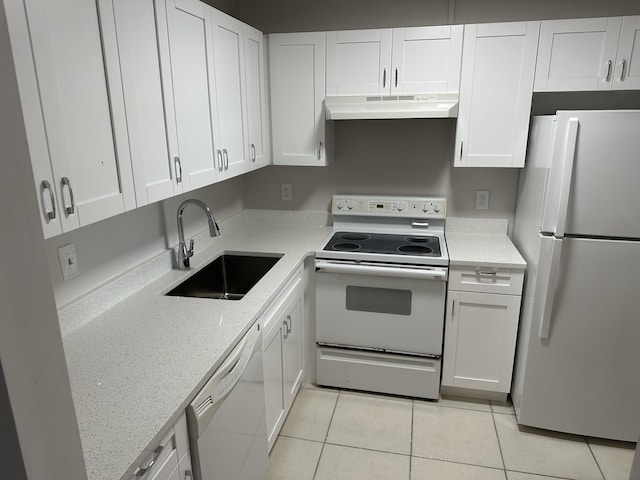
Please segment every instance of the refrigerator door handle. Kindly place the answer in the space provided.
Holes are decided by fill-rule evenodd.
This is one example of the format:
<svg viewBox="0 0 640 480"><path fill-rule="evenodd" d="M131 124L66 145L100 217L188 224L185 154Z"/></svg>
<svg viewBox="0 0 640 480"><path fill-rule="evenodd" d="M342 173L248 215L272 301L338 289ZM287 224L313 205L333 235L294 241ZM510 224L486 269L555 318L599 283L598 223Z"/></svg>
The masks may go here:
<svg viewBox="0 0 640 480"><path fill-rule="evenodd" d="M562 176L558 206L557 220L555 234L558 237L564 237L566 226L567 211L569 207L569 197L571 189L571 184L574 165L579 122L578 118L573 117L568 120L566 139L562 165Z"/></svg>
<svg viewBox="0 0 640 480"><path fill-rule="evenodd" d="M550 333L553 310L553 306L559 279L563 239L553 238L551 245L550 261L544 271L541 271L538 280L543 287L542 304L538 313L542 315L540 326L539 338L542 340L548 340Z"/></svg>

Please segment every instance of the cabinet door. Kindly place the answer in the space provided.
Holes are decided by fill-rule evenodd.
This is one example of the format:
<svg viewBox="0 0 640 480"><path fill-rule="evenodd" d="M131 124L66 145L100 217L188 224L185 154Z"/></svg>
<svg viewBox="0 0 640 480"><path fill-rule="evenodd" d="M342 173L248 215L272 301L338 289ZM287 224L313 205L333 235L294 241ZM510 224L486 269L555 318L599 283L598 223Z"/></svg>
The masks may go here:
<svg viewBox="0 0 640 480"><path fill-rule="evenodd" d="M105 6L105 12L112 12L117 36L117 43L125 110L137 205L142 206L172 196L181 190L176 182L169 156L163 102L162 85L156 29L155 9L153 3L147 0L99 0Z"/></svg>
<svg viewBox="0 0 640 480"><path fill-rule="evenodd" d="M247 25L244 25L244 45L245 49L244 54L246 81L245 87L247 110L247 151L251 170L267 165L269 159L268 136L268 116L266 90L266 76L263 33Z"/></svg>
<svg viewBox="0 0 640 480"><path fill-rule="evenodd" d="M463 25L456 26L397 28L393 30L393 46L391 80L391 94L407 94L453 92L458 92L459 86L462 51Z"/></svg>
<svg viewBox="0 0 640 480"><path fill-rule="evenodd" d="M218 161L218 180L232 177L247 171L247 164L245 160L245 142L244 133L246 129L245 123L246 119L243 91L245 74L243 32L242 23L232 17L212 8L207 8L211 12L214 62L215 94L214 119L214 137L216 141L216 157Z"/></svg>
<svg viewBox="0 0 640 480"><path fill-rule="evenodd" d="M323 102L325 95L325 33L314 33L274 34L269 36L272 123L273 145L273 163L277 165L292 165L323 166L327 164L325 137L325 115Z"/></svg>
<svg viewBox="0 0 640 480"><path fill-rule="evenodd" d="M640 89L640 16L623 17L621 31L618 49L613 88L616 89Z"/></svg>
<svg viewBox="0 0 640 480"><path fill-rule="evenodd" d="M443 357L443 370L442 385L488 391L506 393L510 391L520 304L520 296L449 291L445 328L445 339Z"/></svg>
<svg viewBox="0 0 640 480"><path fill-rule="evenodd" d="M389 94L392 81L391 63L392 43L392 29L372 29L362 30L327 32L326 37L327 59L326 63L327 75L326 95L380 95Z"/></svg>
<svg viewBox="0 0 640 480"><path fill-rule="evenodd" d="M283 324L283 375L285 402L286 409L289 409L302 383L304 371L304 340L302 314L302 300L299 296L293 305L285 316Z"/></svg>
<svg viewBox="0 0 640 480"><path fill-rule="evenodd" d="M25 5L38 91L42 108L41 113L46 134L55 187L58 191L59 210L62 232L115 215L135 206L126 133L120 108L122 101L118 91L108 92L106 63L113 67L109 73L113 82L113 75L119 75L117 60L107 54L104 58L99 13L95 2L27 0ZM107 43L113 40L112 31L104 31ZM108 100L113 93L113 106ZM114 135L114 128L119 135Z"/></svg>
<svg viewBox="0 0 640 480"><path fill-rule="evenodd" d="M511 23L472 25L465 25L459 109L456 134L454 166L485 167L523 167L525 158L539 28L539 22L515 22Z"/></svg>
<svg viewBox="0 0 640 480"><path fill-rule="evenodd" d="M591 90L612 89L616 55L622 19L618 17L600 18L541 21L540 39L534 86L535 91Z"/></svg>
<svg viewBox="0 0 640 480"><path fill-rule="evenodd" d="M279 318L271 320L277 324L264 332L263 343L263 360L266 414L266 424L269 449L273 447L279 431L284 421L285 415L285 400L283 386L282 352L283 332L283 324Z"/></svg>
<svg viewBox="0 0 640 480"><path fill-rule="evenodd" d="M216 181L216 169L214 153L211 104L213 91L212 79L209 73L213 71L213 58L211 40L211 18L207 13L209 7L197 0L155 0L158 20L158 35L159 41L167 124L170 151L176 166L177 181L182 185L183 192L211 184Z"/></svg>

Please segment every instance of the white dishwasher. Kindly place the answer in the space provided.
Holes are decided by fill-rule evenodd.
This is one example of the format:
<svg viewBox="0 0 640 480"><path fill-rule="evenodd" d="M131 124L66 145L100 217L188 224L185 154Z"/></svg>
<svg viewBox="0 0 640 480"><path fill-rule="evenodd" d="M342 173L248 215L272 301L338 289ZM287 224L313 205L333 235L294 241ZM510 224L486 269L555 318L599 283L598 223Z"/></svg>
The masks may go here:
<svg viewBox="0 0 640 480"><path fill-rule="evenodd" d="M268 467L267 438L266 432L264 382L260 325L257 321L233 350L187 408L187 418L195 480L259 480L264 478Z"/></svg>

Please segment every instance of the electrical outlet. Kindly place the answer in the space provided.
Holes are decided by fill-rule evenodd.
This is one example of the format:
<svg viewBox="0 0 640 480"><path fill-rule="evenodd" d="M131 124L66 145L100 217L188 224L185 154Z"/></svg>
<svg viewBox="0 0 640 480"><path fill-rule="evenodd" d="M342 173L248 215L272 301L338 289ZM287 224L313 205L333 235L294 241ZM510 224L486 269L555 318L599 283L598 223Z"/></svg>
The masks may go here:
<svg viewBox="0 0 640 480"><path fill-rule="evenodd" d="M287 183L283 183L282 185L281 183L281 199L287 201L291 201L293 197L292 188L292 184Z"/></svg>
<svg viewBox="0 0 640 480"><path fill-rule="evenodd" d="M63 279L67 280L79 274L78 264L75 246L72 242L69 244L65 245L58 248L58 255L60 263Z"/></svg>
<svg viewBox="0 0 640 480"><path fill-rule="evenodd" d="M489 209L489 204L490 192L487 190L478 190L477 192L476 190L476 195L475 208L478 209Z"/></svg>

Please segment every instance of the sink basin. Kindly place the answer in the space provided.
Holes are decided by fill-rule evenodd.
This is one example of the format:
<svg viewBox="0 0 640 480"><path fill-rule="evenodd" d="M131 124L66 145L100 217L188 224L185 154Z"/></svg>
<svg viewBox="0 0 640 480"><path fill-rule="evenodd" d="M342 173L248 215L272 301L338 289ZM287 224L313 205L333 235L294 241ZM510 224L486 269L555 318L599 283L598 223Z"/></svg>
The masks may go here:
<svg viewBox="0 0 640 480"><path fill-rule="evenodd" d="M277 262L284 254L248 254L224 253L176 287L164 295L174 296L206 298L226 300L240 300Z"/></svg>

